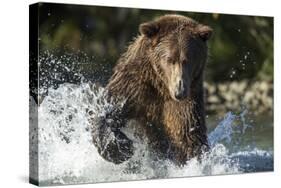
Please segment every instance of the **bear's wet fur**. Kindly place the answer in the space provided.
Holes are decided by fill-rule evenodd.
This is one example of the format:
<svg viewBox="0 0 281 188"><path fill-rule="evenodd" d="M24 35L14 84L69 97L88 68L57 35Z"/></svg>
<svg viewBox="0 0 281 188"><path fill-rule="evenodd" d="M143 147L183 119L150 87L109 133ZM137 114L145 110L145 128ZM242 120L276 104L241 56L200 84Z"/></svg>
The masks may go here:
<svg viewBox="0 0 281 188"><path fill-rule="evenodd" d="M171 160L177 164L182 165L189 159L196 156L200 156L203 150L208 149L208 145L205 122L205 117L203 83L203 75L205 64L207 60L207 41L211 35L212 31L210 27L199 23L190 18L179 15L164 15L155 20L141 24L139 27L140 34L129 46L126 52L122 55L117 64L106 88L110 97L117 99L125 99L126 103L120 112L114 112L107 114L112 120L110 124L100 119L99 122L100 126L92 132L93 137L93 141L99 152L106 160L113 162L117 164L127 160L134 154L133 142L121 131L121 127L125 125L127 120L133 119L137 121L142 134L147 138L149 146L158 157ZM105 134L113 134L116 138L109 141L102 137ZM175 81L177 79L182 79L182 84ZM171 73L171 68L176 71ZM181 74L180 78L175 74Z"/></svg>

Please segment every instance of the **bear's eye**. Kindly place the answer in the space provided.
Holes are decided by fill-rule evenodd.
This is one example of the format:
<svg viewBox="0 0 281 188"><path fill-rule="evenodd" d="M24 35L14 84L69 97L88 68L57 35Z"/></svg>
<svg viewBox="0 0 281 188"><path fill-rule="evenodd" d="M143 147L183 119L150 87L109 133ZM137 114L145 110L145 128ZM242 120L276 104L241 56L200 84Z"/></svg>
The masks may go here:
<svg viewBox="0 0 281 188"><path fill-rule="evenodd" d="M171 57L167 57L167 62L170 63L174 64L173 58Z"/></svg>
<svg viewBox="0 0 281 188"><path fill-rule="evenodd" d="M168 63L172 63L173 61L174 60L170 57L167 57L167 61Z"/></svg>
<svg viewBox="0 0 281 188"><path fill-rule="evenodd" d="M187 59L183 59L182 62L182 64L187 64L188 60L187 62Z"/></svg>

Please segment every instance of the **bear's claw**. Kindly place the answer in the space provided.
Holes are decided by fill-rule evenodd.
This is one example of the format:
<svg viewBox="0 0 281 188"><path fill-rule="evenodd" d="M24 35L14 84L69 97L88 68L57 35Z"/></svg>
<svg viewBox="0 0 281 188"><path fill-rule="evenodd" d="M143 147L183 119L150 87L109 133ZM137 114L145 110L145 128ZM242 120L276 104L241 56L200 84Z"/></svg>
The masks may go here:
<svg viewBox="0 0 281 188"><path fill-rule="evenodd" d="M127 160L132 157L133 153L133 143L125 134L120 131L113 132L114 135L113 138L110 138L108 143L103 147L100 153L104 159L105 159L116 164L119 164Z"/></svg>
<svg viewBox="0 0 281 188"><path fill-rule="evenodd" d="M110 162L112 162L116 164L119 164L127 160L132 157L134 153L133 143L119 128L115 128L120 126L122 125L114 125L122 122L118 121L114 121L116 120L109 121L103 117L99 117L91 120L93 125L92 130L92 134L93 142L97 149L100 155L106 160Z"/></svg>

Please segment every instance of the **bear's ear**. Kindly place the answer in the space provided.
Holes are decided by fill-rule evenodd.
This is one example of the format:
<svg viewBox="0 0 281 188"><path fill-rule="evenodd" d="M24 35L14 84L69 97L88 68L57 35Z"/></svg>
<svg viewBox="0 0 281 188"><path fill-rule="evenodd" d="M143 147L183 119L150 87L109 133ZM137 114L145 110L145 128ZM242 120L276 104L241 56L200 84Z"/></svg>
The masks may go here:
<svg viewBox="0 0 281 188"><path fill-rule="evenodd" d="M211 35L212 35L213 31L209 26L201 25L200 25L198 29L198 31L200 38L204 41L208 41L206 40L210 39Z"/></svg>
<svg viewBox="0 0 281 188"><path fill-rule="evenodd" d="M139 29L140 33L148 37L152 37L156 35L157 34L159 30L159 25L158 27L157 23L153 22L148 22L141 24L139 27Z"/></svg>

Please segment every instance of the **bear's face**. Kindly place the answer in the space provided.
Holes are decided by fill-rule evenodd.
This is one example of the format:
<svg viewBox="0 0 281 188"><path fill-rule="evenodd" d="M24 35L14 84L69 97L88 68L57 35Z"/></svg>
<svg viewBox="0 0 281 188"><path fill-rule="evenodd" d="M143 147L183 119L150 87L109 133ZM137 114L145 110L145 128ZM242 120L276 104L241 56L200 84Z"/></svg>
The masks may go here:
<svg viewBox="0 0 281 188"><path fill-rule="evenodd" d="M140 31L148 40L151 44L148 50L151 58L151 62L155 72L165 84L172 99L177 100L182 100L190 96L192 81L202 74L202 70L204 66L207 56L207 46L206 42L211 35L212 30L207 26L198 23L187 17L175 15L168 15L162 17L158 20L146 23L140 25Z"/></svg>

